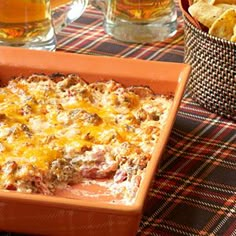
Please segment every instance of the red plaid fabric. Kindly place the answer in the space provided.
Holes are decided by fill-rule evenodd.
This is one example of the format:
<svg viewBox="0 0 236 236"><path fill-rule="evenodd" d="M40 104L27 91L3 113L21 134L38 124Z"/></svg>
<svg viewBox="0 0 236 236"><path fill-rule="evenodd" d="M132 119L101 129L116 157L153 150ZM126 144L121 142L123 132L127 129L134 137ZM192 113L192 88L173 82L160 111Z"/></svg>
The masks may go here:
<svg viewBox="0 0 236 236"><path fill-rule="evenodd" d="M236 124L232 121L218 116L207 111L194 102L186 92L180 108L161 163L151 188L137 235L142 236L148 235L152 236L163 235L167 236L176 235L190 236L199 235L208 235L212 236L223 235L236 235ZM58 36L58 51L63 51L84 54L104 55L109 56L136 58L147 60L182 62L184 52L182 13L178 12L178 31L175 36L165 41L152 44L127 44L117 41L106 35L103 29L103 15L90 5L80 19L62 30Z"/></svg>

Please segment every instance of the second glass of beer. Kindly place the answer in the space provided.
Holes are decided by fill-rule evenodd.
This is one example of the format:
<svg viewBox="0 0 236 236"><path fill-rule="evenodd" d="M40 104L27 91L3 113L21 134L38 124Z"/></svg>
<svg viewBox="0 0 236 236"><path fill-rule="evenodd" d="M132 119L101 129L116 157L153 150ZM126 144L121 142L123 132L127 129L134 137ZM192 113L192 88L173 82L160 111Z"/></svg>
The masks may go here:
<svg viewBox="0 0 236 236"><path fill-rule="evenodd" d="M158 41L162 41L169 37L173 36L176 32L177 24L177 15L174 0L91 0L91 3L96 7L100 9L104 12L105 18L104 24L105 30L108 34L119 40L127 42L142 43L146 43Z"/></svg>

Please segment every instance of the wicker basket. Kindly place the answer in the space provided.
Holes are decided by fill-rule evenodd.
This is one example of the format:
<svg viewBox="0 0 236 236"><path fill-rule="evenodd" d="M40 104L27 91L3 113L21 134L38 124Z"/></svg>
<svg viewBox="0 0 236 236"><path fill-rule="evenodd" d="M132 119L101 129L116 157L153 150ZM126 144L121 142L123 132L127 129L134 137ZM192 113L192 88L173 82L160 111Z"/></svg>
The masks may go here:
<svg viewBox="0 0 236 236"><path fill-rule="evenodd" d="M231 119L236 120L236 43L229 42L229 41L212 36L198 29L184 16L183 16L185 24L185 54L184 61L192 66L192 71L188 85L188 89L194 99L201 105L208 110Z"/></svg>

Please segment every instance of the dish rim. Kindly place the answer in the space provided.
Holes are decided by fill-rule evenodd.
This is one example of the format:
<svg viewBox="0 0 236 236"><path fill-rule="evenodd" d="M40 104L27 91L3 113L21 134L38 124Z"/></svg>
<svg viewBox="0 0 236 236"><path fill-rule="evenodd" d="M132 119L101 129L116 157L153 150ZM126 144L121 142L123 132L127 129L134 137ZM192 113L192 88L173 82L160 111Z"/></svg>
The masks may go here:
<svg viewBox="0 0 236 236"><path fill-rule="evenodd" d="M27 201L27 204L37 204L60 208L70 208L90 211L105 212L111 212L114 214L120 214L121 212L126 215L140 214L142 209L151 184L151 181L158 167L158 165L167 142L178 110L191 69L189 65L184 63L152 61L147 61L140 59L120 58L105 56L83 55L65 52L58 52L38 51L21 48L0 47L0 66L13 66L20 69L23 64L29 73L36 68L50 71L53 71L50 66L55 65L56 61L60 61L60 64L66 61L76 62L80 61L82 66L89 63L91 64L90 66L106 64L108 62L115 66L116 69L123 65L124 69L119 72L119 77L126 77L124 76L131 73L125 70L125 68L136 66L138 72L147 73L147 81L149 76L155 76L149 69L157 67L165 67L169 68L173 66L178 72L177 84L170 115L167 120L165 128L158 143L155 147L154 154L152 155L156 157L151 159L146 169L145 174L140 186L135 200L132 205L106 203L102 202L93 202L84 200L54 196L49 196L8 191L9 190L0 190L0 199L7 201L14 201L23 202ZM97 77L108 76L111 70L108 66L104 72L104 66L98 68ZM69 73L73 67L67 63L68 67L62 70ZM48 59L47 64L39 63L43 57ZM88 69L81 67L82 73L80 74L88 73ZM137 74L137 78L140 83L141 78L140 74ZM88 74L94 75L93 70ZM30 61L29 65L24 62Z"/></svg>

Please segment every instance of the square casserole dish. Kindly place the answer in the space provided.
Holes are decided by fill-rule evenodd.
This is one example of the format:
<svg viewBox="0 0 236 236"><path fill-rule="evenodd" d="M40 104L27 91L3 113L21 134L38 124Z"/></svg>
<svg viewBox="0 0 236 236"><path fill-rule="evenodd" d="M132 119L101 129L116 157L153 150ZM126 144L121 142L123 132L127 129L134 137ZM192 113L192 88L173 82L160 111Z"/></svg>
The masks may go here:
<svg viewBox="0 0 236 236"><path fill-rule="evenodd" d="M158 169L158 165L173 125L190 72L190 66L185 64L127 59L74 54L58 52L34 51L20 48L0 47L0 80L1 86L6 85L9 79L15 76L28 75L35 73L40 73L51 74L56 72L67 74L72 73L77 74L88 82L113 79L118 82L126 86L135 85L143 85L148 86L156 93L165 95L174 94L174 100L167 121L166 125L155 148L151 159L148 164L144 178L142 181L134 203L132 205L112 204L104 202L99 202L83 199L74 199L55 196L48 196L33 194L28 194L11 191L0 190L0 230L4 231L17 232L40 235L51 235L64 236L81 235L85 236L90 235L103 236L105 235L128 236L136 235L142 214L143 208L145 204L145 200L153 178Z"/></svg>

